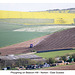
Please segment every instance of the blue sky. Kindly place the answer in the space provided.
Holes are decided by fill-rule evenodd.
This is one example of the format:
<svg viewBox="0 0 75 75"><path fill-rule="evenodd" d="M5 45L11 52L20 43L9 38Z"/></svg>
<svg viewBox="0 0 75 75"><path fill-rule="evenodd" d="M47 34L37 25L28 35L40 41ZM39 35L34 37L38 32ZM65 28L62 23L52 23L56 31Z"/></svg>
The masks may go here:
<svg viewBox="0 0 75 75"><path fill-rule="evenodd" d="M0 10L4 10L15 11L42 11L52 9L64 9L71 8L75 8L75 3L0 3Z"/></svg>

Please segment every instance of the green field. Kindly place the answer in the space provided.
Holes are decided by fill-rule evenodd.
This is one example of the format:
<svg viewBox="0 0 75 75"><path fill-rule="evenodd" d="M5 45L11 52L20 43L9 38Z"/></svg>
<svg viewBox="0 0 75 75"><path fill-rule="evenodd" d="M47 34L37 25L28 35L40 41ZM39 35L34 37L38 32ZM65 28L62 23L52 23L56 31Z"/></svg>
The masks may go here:
<svg viewBox="0 0 75 75"><path fill-rule="evenodd" d="M40 53L36 53L36 55L37 55L44 58L51 58L49 57L54 58L59 56L63 56L69 54L75 53L75 50L67 50L63 51L59 51L49 52Z"/></svg>
<svg viewBox="0 0 75 75"><path fill-rule="evenodd" d="M0 32L0 47L11 45L13 44L22 42L30 40L38 37L46 35L48 33L36 32Z"/></svg>
<svg viewBox="0 0 75 75"><path fill-rule="evenodd" d="M29 19L29 21L26 19L0 19L0 47L2 47L14 44L22 42L33 39L39 37L49 34L54 33L54 32L69 28L73 28L75 26L73 25L74 26L70 25L72 26L68 25L64 26L56 25L48 25L44 24L46 25L41 25L38 23L40 25L25 25L25 23L26 21L30 23L31 23ZM38 21L36 21L32 19L32 21L36 23Z"/></svg>

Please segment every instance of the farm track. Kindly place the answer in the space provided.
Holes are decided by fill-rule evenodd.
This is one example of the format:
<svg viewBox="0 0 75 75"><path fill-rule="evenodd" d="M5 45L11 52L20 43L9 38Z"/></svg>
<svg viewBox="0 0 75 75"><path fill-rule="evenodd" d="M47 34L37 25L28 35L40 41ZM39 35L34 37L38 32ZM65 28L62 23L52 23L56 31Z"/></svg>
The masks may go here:
<svg viewBox="0 0 75 75"><path fill-rule="evenodd" d="M30 51L31 49L29 47L32 42L34 46L35 45L44 38L46 38L48 35L45 36L37 38L27 41L20 43L12 45L6 47L0 48L1 55L16 54L18 54L32 52Z"/></svg>

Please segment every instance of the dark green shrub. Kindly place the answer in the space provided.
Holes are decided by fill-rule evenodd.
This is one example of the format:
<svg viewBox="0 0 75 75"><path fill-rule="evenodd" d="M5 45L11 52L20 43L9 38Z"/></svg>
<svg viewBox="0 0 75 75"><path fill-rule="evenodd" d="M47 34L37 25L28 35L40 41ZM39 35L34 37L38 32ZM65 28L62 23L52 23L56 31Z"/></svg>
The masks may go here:
<svg viewBox="0 0 75 75"><path fill-rule="evenodd" d="M31 52L36 52L36 50L31 50Z"/></svg>
<svg viewBox="0 0 75 75"><path fill-rule="evenodd" d="M75 61L75 53L73 54L72 55L73 60L74 58L74 63Z"/></svg>
<svg viewBox="0 0 75 75"><path fill-rule="evenodd" d="M63 62L67 61L67 60L66 56L61 56L61 60L65 61Z"/></svg>

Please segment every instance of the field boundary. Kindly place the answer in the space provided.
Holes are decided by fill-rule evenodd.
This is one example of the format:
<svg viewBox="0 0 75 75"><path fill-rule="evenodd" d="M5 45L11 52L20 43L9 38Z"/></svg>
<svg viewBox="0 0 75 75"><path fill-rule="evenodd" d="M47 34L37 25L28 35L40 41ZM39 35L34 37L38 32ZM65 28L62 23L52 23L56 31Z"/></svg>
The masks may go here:
<svg viewBox="0 0 75 75"><path fill-rule="evenodd" d="M72 48L68 48L66 49L60 49L50 50L38 51L36 52L38 53L49 52L59 51L70 50L75 50Z"/></svg>

